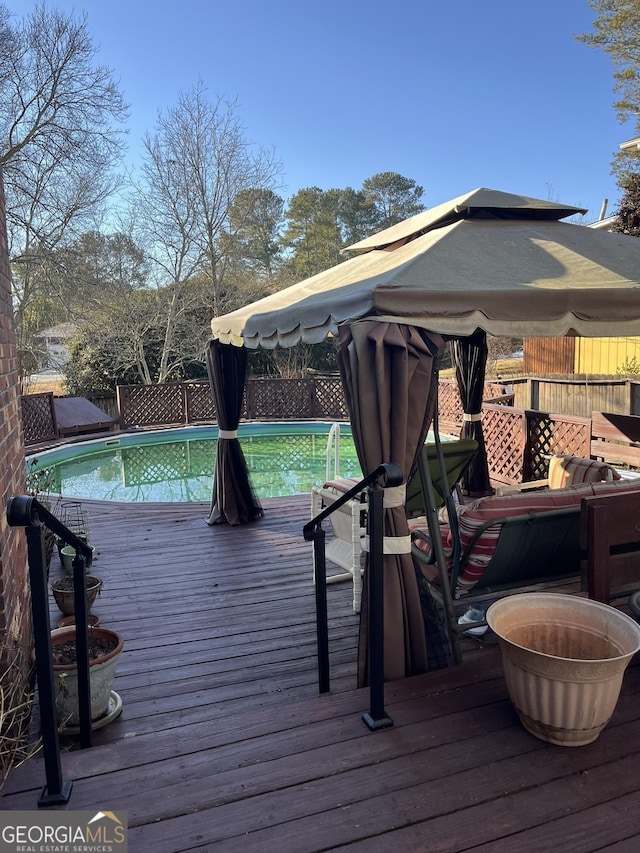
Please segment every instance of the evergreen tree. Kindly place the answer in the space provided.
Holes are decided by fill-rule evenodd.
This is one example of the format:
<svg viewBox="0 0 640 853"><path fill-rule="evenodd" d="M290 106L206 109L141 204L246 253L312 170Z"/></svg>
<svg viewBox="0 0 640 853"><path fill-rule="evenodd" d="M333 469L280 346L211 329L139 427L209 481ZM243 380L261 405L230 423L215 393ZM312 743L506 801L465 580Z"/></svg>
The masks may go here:
<svg viewBox="0 0 640 853"><path fill-rule="evenodd" d="M623 192L623 196L620 202L619 207L615 214L616 220L611 230L640 238L640 172L629 173L619 182Z"/></svg>
<svg viewBox="0 0 640 853"><path fill-rule="evenodd" d="M583 34L576 37L578 41L603 51L610 56L614 69L614 91L618 96L614 104L621 122L631 120L635 121L636 134L640 136L640 50L640 0L589 0L589 5L597 16L593 23L595 32ZM614 173L623 174L636 168L640 152L635 150L617 152L613 165Z"/></svg>

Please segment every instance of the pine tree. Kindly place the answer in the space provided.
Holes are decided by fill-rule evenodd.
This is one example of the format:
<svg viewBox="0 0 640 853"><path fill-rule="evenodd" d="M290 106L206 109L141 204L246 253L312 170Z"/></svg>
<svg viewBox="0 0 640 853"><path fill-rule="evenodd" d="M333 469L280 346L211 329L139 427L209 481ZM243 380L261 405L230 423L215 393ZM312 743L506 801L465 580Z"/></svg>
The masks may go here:
<svg viewBox="0 0 640 853"><path fill-rule="evenodd" d="M633 236L640 237L640 172L630 172L619 182L623 193L619 208L616 212L616 221L611 230Z"/></svg>

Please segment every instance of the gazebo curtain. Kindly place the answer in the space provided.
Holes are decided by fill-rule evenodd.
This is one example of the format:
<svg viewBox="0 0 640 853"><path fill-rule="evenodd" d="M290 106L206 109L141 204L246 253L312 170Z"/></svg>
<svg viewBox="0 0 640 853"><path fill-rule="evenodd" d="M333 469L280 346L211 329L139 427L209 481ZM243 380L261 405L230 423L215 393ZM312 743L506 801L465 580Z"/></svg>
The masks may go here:
<svg viewBox="0 0 640 853"><path fill-rule="evenodd" d="M488 351L485 331L479 329L471 335L451 341L451 352L464 413L461 437L475 439L479 443L478 451L463 478L463 490L471 496L480 496L493 493L489 476L486 449L481 420L482 402Z"/></svg>
<svg viewBox="0 0 640 853"><path fill-rule="evenodd" d="M245 524L263 516L263 509L253 490L241 446L237 436L237 430L242 410L246 373L247 353L245 348L222 344L217 340L211 340L207 352L207 368L216 412L219 431L210 513L207 519L207 524L227 523L231 525Z"/></svg>
<svg viewBox="0 0 640 853"><path fill-rule="evenodd" d="M440 337L408 325L364 320L341 328L338 358L355 444L364 476L384 462L394 462L401 466L405 484L418 451L423 444L434 413L437 388L437 353L443 341ZM414 566L410 551L410 540L403 500L392 500L393 507L385 500L385 547L398 552L384 555L384 674L387 681L428 671L428 654L424 620ZM368 681L368 601L364 594L361 613L358 681L361 686ZM365 569L365 594L367 587L367 573Z"/></svg>

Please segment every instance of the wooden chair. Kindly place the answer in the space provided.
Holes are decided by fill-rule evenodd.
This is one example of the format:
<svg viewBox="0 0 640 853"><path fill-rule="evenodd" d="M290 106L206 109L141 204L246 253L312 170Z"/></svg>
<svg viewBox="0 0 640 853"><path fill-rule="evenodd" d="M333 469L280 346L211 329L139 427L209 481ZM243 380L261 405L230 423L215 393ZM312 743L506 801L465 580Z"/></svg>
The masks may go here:
<svg viewBox="0 0 640 853"><path fill-rule="evenodd" d="M581 502L581 515L580 538L581 546L586 552L586 584L589 598L605 603L610 603L612 599L627 595L640 585L640 491L627 491L621 486L621 493L613 495L583 498ZM637 601L637 595L632 595L633 600Z"/></svg>

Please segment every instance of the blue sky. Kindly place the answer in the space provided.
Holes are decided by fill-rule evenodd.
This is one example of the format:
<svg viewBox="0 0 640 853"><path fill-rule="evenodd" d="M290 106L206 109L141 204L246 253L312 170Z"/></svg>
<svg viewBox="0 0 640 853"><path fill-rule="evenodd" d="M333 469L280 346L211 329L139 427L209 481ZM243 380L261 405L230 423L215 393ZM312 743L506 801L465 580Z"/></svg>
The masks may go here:
<svg viewBox="0 0 640 853"><path fill-rule="evenodd" d="M584 222L596 220L606 197L610 214L621 197L609 165L620 143L635 136L635 127L620 125L615 113L611 62L605 54L576 42L574 35L590 30L594 15L586 0L407 0L403 3L376 4L362 0L330 0L314 5L291 0L185 0L170 3L165 0L48 0L48 7L87 12L89 29L99 49L99 60L113 69L130 107L130 157L135 163L144 131L152 131L158 111L174 105L178 96L201 80L215 101L219 95L234 100L248 139L262 147L273 147L284 168L280 193L286 200L303 187L360 187L364 179L384 170L398 172L424 187L424 203L429 207L481 186L590 208ZM33 8L33 2L3 0L19 18Z"/></svg>

